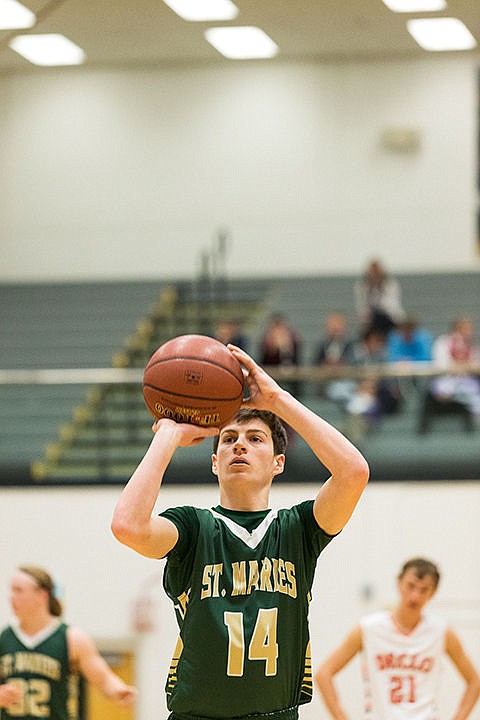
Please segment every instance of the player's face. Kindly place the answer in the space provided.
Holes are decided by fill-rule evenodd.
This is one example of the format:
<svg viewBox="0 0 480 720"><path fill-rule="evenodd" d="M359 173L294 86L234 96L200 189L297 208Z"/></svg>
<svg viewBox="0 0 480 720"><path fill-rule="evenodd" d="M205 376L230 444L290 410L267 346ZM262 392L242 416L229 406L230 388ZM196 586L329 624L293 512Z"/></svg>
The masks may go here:
<svg viewBox="0 0 480 720"><path fill-rule="evenodd" d="M233 422L221 427L217 451L212 457L212 471L221 479L232 477L253 477L257 480L271 482L272 478L283 471L285 456L281 454L275 456L271 432L267 425L258 419L253 419L243 423Z"/></svg>
<svg viewBox="0 0 480 720"><path fill-rule="evenodd" d="M435 587L434 582L431 576L427 575L420 579L413 568L409 568L399 580L398 584L401 600L401 604L407 609L421 611L422 609L435 593Z"/></svg>
<svg viewBox="0 0 480 720"><path fill-rule="evenodd" d="M18 572L13 576L10 587L10 602L13 611L18 618L27 617L29 616L45 603L45 595L46 591L38 586L33 578L28 573Z"/></svg>

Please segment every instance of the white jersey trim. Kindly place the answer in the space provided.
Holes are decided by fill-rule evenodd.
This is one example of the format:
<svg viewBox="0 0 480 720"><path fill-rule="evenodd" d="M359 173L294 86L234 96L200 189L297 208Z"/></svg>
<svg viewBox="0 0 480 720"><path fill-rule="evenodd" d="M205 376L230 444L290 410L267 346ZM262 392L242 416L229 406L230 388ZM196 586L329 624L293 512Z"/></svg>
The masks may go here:
<svg viewBox="0 0 480 720"><path fill-rule="evenodd" d="M222 521L234 535L248 546L253 549L257 547L264 537L270 525L277 516L277 510L271 510L256 528L251 533L243 527L230 518L219 513L213 509L209 509L214 517Z"/></svg>
<svg viewBox="0 0 480 720"><path fill-rule="evenodd" d="M31 650L35 648L55 632L60 624L59 619L54 619L54 620L34 635L28 635L17 625L12 625L12 629L14 633L24 646Z"/></svg>

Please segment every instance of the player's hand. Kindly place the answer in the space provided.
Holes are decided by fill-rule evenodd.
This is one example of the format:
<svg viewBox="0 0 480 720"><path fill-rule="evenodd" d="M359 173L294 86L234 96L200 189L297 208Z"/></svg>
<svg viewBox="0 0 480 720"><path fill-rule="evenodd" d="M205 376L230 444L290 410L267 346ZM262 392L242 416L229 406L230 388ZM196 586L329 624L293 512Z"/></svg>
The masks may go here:
<svg viewBox="0 0 480 720"><path fill-rule="evenodd" d="M186 423L178 423L168 418L161 418L152 424L152 429L155 434L160 431L171 432L175 435L176 443L178 447L186 447L198 445L208 437L212 437L219 434L219 429L214 427L207 427Z"/></svg>
<svg viewBox="0 0 480 720"><path fill-rule="evenodd" d="M0 685L0 707L8 707L17 703L18 703L21 698L22 694L19 686L12 682L8 682Z"/></svg>
<svg viewBox="0 0 480 720"><path fill-rule="evenodd" d="M249 397L243 402L243 406L257 409L274 411L275 401L279 394L282 390L275 380L268 375L247 353L236 346L229 344L228 347L236 359L240 362L244 369L245 380L249 393Z"/></svg>
<svg viewBox="0 0 480 720"><path fill-rule="evenodd" d="M132 705L136 699L137 691L135 687L126 685L122 688L118 689L112 699L119 705L123 707L127 707Z"/></svg>

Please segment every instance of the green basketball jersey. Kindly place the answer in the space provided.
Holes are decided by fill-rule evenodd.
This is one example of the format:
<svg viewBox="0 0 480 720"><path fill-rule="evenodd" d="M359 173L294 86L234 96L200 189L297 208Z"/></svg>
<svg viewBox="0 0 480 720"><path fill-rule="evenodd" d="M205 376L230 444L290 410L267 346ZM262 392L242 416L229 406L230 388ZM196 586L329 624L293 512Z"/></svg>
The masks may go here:
<svg viewBox="0 0 480 720"><path fill-rule="evenodd" d="M27 638L22 638L22 633L10 626L4 629L0 636L0 676L2 682L12 682L19 686L21 693L21 700L14 705L0 709L0 719L21 718L25 720L37 720L42 717L51 720L78 720L78 676L71 673L70 669L67 644L67 626L60 622L49 634L31 648Z"/></svg>
<svg viewBox="0 0 480 720"><path fill-rule="evenodd" d="M308 611L317 558L331 538L318 527L313 515L313 501L307 501L291 508L261 513L236 513L222 509L172 508L161 514L174 522L179 532L179 540L168 556L164 576L165 590L174 603L180 631L166 686L167 705L175 715L228 718L286 710L312 700L312 676L308 621ZM251 532L248 521L253 516L256 526Z"/></svg>

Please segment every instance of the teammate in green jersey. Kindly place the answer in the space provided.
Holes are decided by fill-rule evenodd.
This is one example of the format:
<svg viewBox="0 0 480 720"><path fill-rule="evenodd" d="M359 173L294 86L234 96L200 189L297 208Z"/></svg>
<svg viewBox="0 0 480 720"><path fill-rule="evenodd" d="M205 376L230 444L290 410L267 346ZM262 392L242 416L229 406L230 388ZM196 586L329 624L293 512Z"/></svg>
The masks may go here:
<svg viewBox="0 0 480 720"><path fill-rule="evenodd" d="M247 353L232 345L227 346L244 367L248 396L237 416L217 430L161 419L153 425L154 437L146 453L121 494L113 515L112 529L118 540L146 557L167 558L163 587L174 603L180 633L166 685L167 701L172 720L259 718L268 715L268 720L295 720L299 705L312 699L312 681L308 619L308 608L317 559L324 546L346 525L368 481L369 467L360 452L337 430L280 387ZM153 514L164 473L177 448L196 445L209 436L215 436L211 467L219 482L220 500L218 507L203 509L188 506L167 509L159 516ZM272 479L284 471L286 435L282 421L290 426L304 439L331 475L314 498L278 512L268 509Z"/></svg>
<svg viewBox="0 0 480 720"><path fill-rule="evenodd" d="M81 628L69 626L59 620L62 613L61 602L55 597L53 579L44 569L34 566L23 566L17 570L11 581L10 594L12 609L19 623L6 627L0 634L0 719L14 718L28 720L47 718L54 720L78 720L79 681L81 675L109 699L122 706L128 706L134 701L136 689L125 684L111 669L98 652L92 639Z"/></svg>

